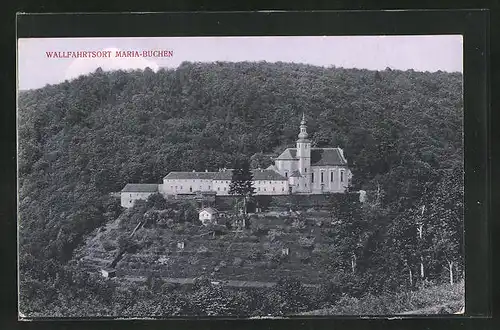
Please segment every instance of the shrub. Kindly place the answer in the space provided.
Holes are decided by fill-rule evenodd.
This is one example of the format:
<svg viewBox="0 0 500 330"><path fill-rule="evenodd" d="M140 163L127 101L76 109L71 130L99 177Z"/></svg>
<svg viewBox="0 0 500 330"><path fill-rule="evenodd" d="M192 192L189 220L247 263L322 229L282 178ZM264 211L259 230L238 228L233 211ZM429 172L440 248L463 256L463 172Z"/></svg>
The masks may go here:
<svg viewBox="0 0 500 330"><path fill-rule="evenodd" d="M306 252L297 252L297 258L303 263L309 263L311 256Z"/></svg>
<svg viewBox="0 0 500 330"><path fill-rule="evenodd" d="M314 237L310 237L300 236L298 242L299 245L304 248L309 249L313 249L314 247L314 243L315 239Z"/></svg>
<svg viewBox="0 0 500 330"><path fill-rule="evenodd" d="M266 262L266 268L269 269L276 269L278 266L278 262L271 260L270 260Z"/></svg>
<svg viewBox="0 0 500 330"><path fill-rule="evenodd" d="M244 261L242 258L237 257L235 258L234 258L233 262L233 266L240 267L243 265Z"/></svg>
<svg viewBox="0 0 500 330"><path fill-rule="evenodd" d="M114 242L111 241L106 239L101 242L102 246L106 252L107 250L108 252L116 249L117 247Z"/></svg>
<svg viewBox="0 0 500 330"><path fill-rule="evenodd" d="M263 255L263 253L259 250L260 249L254 248L249 251L248 258L251 260L258 260L262 259Z"/></svg>
<svg viewBox="0 0 500 330"><path fill-rule="evenodd" d="M283 236L283 232L275 229L271 229L270 231L269 229L268 236L267 234L269 240L272 242L278 239Z"/></svg>
<svg viewBox="0 0 500 330"><path fill-rule="evenodd" d="M202 246L197 249L197 253L204 256L209 256L211 254L209 250L204 246Z"/></svg>
<svg viewBox="0 0 500 330"><path fill-rule="evenodd" d="M190 256L188 260L188 263L192 265L196 265L198 264L200 260L199 260L198 256L194 255L196 256Z"/></svg>
<svg viewBox="0 0 500 330"><path fill-rule="evenodd" d="M117 243L120 250L128 250L133 244L132 240L130 239L129 235L125 234L123 234L117 238Z"/></svg>
<svg viewBox="0 0 500 330"><path fill-rule="evenodd" d="M268 234L269 230L269 229L264 226L265 225L259 224L258 225L253 228L252 227L251 233L252 235L259 236L263 236Z"/></svg>
<svg viewBox="0 0 500 330"><path fill-rule="evenodd" d="M154 208L162 210L167 208L167 202L163 196L163 195L159 193L156 193L149 196L146 202L146 205L151 208Z"/></svg>

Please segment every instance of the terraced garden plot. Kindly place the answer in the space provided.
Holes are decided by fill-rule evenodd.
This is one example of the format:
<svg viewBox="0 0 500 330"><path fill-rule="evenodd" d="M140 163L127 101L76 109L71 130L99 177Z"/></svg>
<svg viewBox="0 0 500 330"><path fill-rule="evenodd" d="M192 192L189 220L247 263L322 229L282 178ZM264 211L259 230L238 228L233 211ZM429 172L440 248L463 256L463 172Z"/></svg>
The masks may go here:
<svg viewBox="0 0 500 330"><path fill-rule="evenodd" d="M265 217L254 218L250 229L239 231L233 230L221 235L212 235L208 228L189 225L177 225L170 229L157 227L151 228L142 228L137 231L133 239L140 249L135 253L126 253L116 267L118 274L133 274L145 276L153 272L165 277L180 278L192 278L204 275L227 280L234 279L265 281L276 281L283 277L292 276L300 278L306 283L317 283L327 275L324 255L332 248L334 241L327 235L332 226L317 226L319 219L308 219L298 228L291 225L293 219ZM88 239L85 246L79 251L80 258L84 255L86 259L82 266L90 269L93 263L95 268L106 266L106 259L109 264L118 253L116 239L129 233L115 224L105 231L98 231L94 237ZM282 255L284 247L289 249L289 256ZM176 245L183 241L185 245L182 250ZM105 243L116 249L105 248Z"/></svg>

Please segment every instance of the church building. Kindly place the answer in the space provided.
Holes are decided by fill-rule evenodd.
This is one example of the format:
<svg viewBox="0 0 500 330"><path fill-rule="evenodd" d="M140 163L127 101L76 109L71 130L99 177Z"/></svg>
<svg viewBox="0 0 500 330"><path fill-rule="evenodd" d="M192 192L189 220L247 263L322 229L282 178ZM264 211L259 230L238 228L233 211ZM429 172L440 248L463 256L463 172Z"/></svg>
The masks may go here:
<svg viewBox="0 0 500 330"><path fill-rule="evenodd" d="M352 179L352 174L348 167L348 163L341 148L311 148L311 142L308 138L305 116L303 115L300 125L300 130L296 144L296 148L288 148L281 153L275 160L275 164L267 168L276 171L288 179L290 191L293 193L312 194L335 193L344 192Z"/></svg>
<svg viewBox="0 0 500 330"><path fill-rule="evenodd" d="M348 163L341 148L311 148L311 142L308 138L305 116L303 115L295 148L287 148L274 160L274 164L265 169L252 169L254 190L256 195L284 195L292 193L303 194L344 193L352 178L352 174L348 167ZM121 192L122 200L122 206L130 208L133 204L134 200L145 199L155 191L167 196L208 194L223 195L229 195L229 187L232 176L232 169L220 169L216 172L178 172L174 171L167 174L163 179L163 183L158 185L144 184L127 184Z"/></svg>

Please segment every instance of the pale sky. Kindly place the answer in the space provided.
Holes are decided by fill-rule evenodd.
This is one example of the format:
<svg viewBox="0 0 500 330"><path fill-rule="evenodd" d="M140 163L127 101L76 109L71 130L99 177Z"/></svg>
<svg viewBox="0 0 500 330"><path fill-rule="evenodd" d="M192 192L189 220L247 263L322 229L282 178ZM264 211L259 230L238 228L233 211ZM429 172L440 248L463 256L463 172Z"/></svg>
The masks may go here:
<svg viewBox="0 0 500 330"><path fill-rule="evenodd" d="M63 82L94 71L99 67L105 70L150 68L156 71L159 67L174 68L184 61L200 62L228 61L233 62L244 61L291 62L325 66L379 70L383 70L387 67L403 70L463 72L463 48L461 35L429 35L427 36L355 36L271 37L171 37L137 38L36 38L18 39L18 83L21 90L44 87L44 85ZM109 58L48 58L46 52L81 51L91 51L110 50L113 55ZM114 55L117 50L136 50L140 52L147 50L166 50L173 51L173 57L117 58Z"/></svg>

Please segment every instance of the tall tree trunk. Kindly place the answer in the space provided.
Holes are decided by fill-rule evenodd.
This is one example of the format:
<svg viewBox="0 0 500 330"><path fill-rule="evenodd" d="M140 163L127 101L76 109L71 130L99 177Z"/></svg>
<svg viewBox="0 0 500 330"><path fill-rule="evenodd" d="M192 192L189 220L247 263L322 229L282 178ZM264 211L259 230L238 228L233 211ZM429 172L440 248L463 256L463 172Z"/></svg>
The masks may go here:
<svg viewBox="0 0 500 330"><path fill-rule="evenodd" d="M247 196L244 196L243 201L243 205L244 211L243 211L246 218L247 212Z"/></svg>
<svg viewBox="0 0 500 330"><path fill-rule="evenodd" d="M356 255L353 253L351 257L351 263L352 273L355 273L356 269L356 265L357 263L356 259Z"/></svg>
<svg viewBox="0 0 500 330"><path fill-rule="evenodd" d="M423 258L421 255L420 270L420 275L421 279L424 279L425 275L424 268Z"/></svg>
<svg viewBox="0 0 500 330"><path fill-rule="evenodd" d="M409 272L409 278L410 288L413 287L413 276L411 268L408 268Z"/></svg>
<svg viewBox="0 0 500 330"><path fill-rule="evenodd" d="M377 181L377 191L376 204L379 205L380 203L380 185Z"/></svg>
<svg viewBox="0 0 500 330"><path fill-rule="evenodd" d="M452 285L454 284L453 269L454 262L452 261L448 261L449 271L449 276L450 284Z"/></svg>

